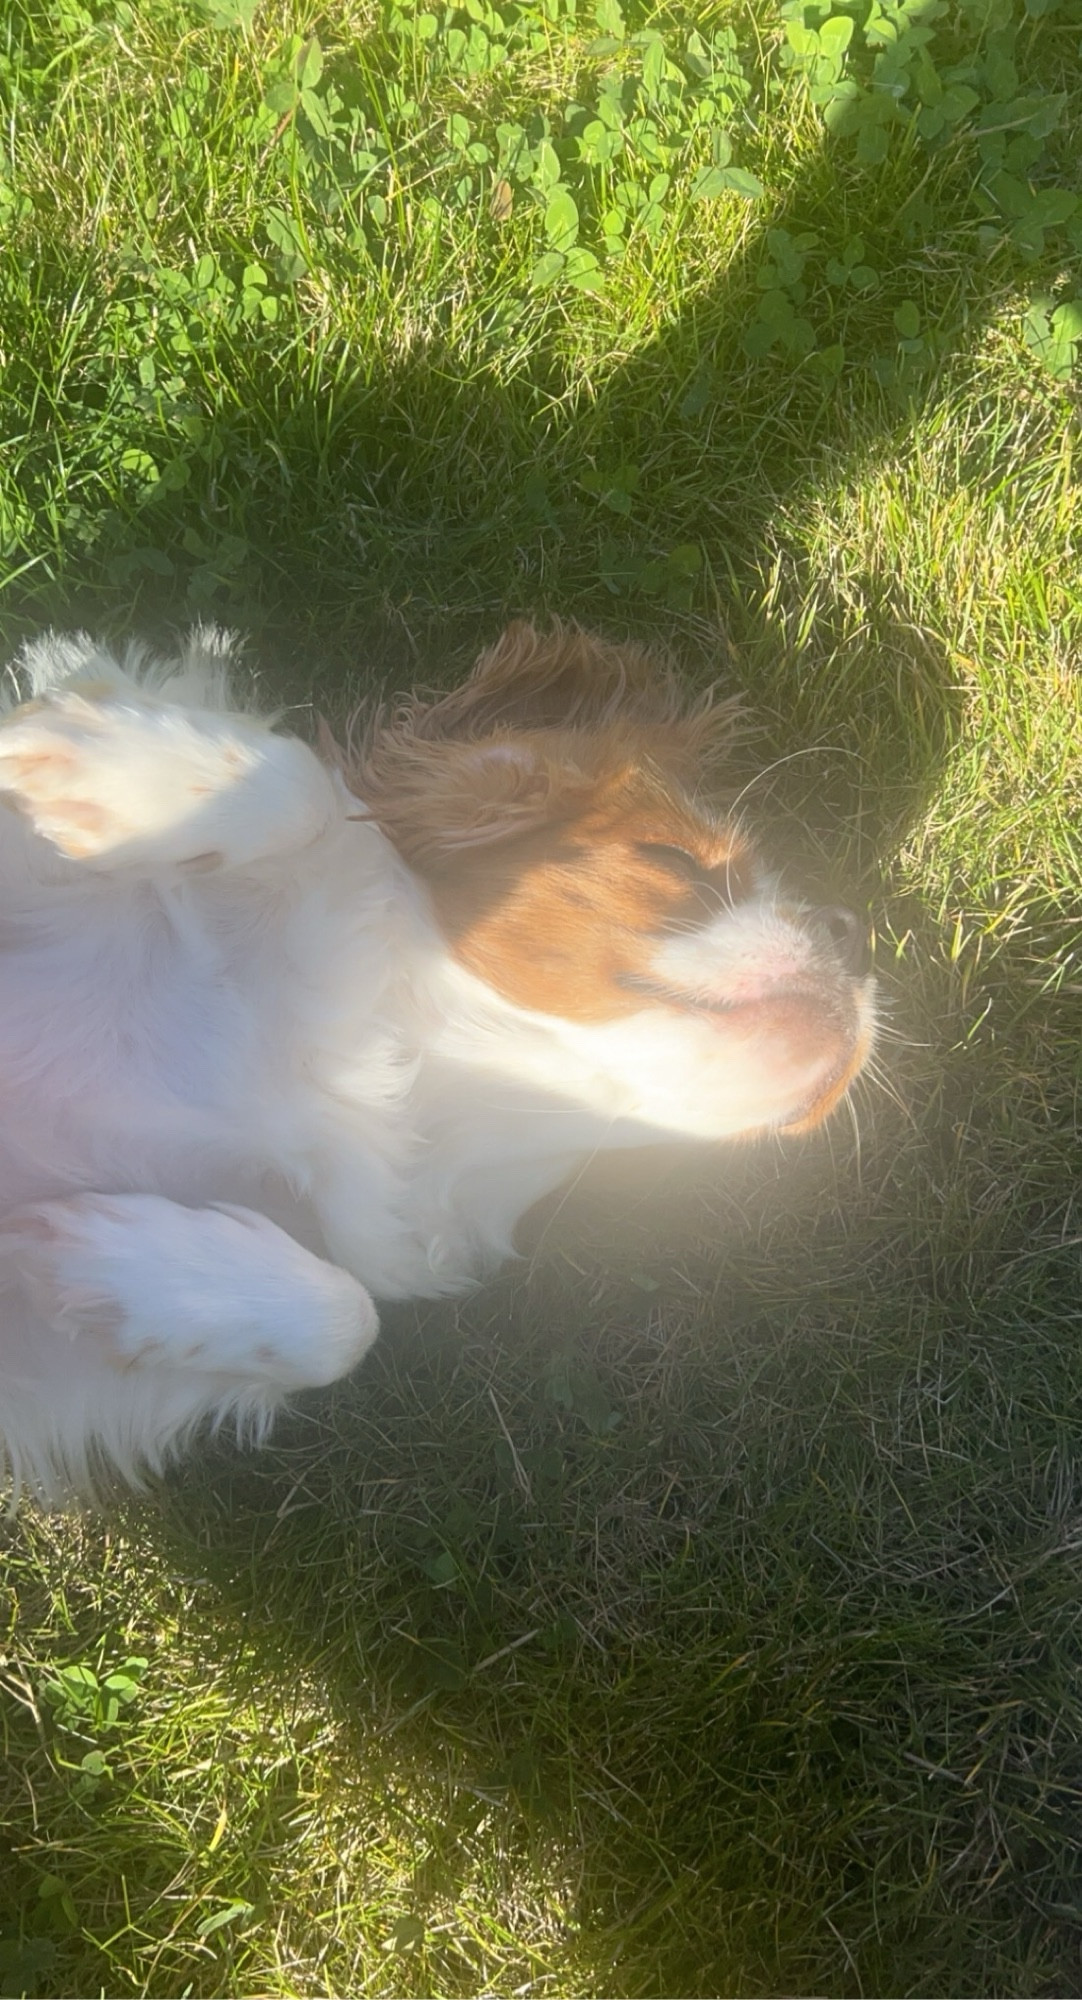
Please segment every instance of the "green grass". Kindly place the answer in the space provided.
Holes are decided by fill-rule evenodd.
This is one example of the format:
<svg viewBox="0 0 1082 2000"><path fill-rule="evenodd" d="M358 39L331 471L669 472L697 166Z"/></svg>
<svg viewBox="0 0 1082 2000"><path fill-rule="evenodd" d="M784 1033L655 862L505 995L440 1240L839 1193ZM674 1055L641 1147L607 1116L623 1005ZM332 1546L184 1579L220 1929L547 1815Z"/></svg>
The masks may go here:
<svg viewBox="0 0 1082 2000"><path fill-rule="evenodd" d="M556 612L671 644L690 675L743 687L759 728L738 753L745 810L812 892L871 904L888 1019L879 1084L812 1140L594 1173L535 1221L522 1263L460 1310L396 1311L360 1378L306 1404L258 1458L215 1444L152 1497L89 1521L24 1516L2 1529L0 1992L174 1995L1061 1994L1082 1988L1082 1387L1077 1176L1082 954L1077 388L1082 102L1077 0L911 7L885 56L874 26L801 39L830 9L508 1L467 7L10 0L0 35L0 615L8 644L47 621L158 635L206 613L247 627L276 693L335 712L373 686L451 676L510 611Z"/></svg>

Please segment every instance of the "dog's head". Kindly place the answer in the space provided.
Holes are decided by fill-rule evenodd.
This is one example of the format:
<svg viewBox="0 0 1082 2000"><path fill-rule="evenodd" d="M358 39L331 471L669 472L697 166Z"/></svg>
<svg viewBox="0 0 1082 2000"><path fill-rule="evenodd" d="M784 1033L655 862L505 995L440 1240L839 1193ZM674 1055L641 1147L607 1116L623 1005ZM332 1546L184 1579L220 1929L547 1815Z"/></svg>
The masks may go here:
<svg viewBox="0 0 1082 2000"><path fill-rule="evenodd" d="M544 635L518 623L480 661L466 684L448 696L411 700L377 728L349 778L370 813L426 884L450 947L461 964L514 1005L559 1023L565 1040L609 1073L629 1074L651 1123L708 1138L816 1126L842 1098L870 1052L874 1033L873 989L863 967L862 927L845 910L805 908L781 896L743 829L699 803L701 783L732 737L734 705L684 696L674 678L633 647L614 646L567 626Z"/></svg>

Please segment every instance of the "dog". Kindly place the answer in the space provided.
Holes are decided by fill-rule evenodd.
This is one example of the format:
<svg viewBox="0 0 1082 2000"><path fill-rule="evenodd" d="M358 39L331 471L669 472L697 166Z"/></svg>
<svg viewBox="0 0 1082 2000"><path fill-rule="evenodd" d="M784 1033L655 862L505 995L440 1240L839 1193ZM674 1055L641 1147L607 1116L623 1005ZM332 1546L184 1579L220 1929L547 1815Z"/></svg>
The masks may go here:
<svg viewBox="0 0 1082 2000"><path fill-rule="evenodd" d="M559 626L546 634L514 624L455 692L410 698L340 747L324 728L319 752L243 705L232 638L203 628L168 662L131 649L121 662L86 638L49 636L26 647L18 669L28 694L0 727L0 1020L0 1440L11 1485L52 1499L92 1491L103 1476L141 1484L208 1420L259 1442L290 1392L330 1383L358 1364L377 1335L376 1299L426 1298L467 1289L512 1252L516 1221L595 1152L666 1140L727 1141L816 1127L844 1097L873 1048L876 1015L861 926L847 910L804 907L783 895L742 826L699 802L706 774L724 757L734 725L733 704L688 695L642 651Z"/></svg>

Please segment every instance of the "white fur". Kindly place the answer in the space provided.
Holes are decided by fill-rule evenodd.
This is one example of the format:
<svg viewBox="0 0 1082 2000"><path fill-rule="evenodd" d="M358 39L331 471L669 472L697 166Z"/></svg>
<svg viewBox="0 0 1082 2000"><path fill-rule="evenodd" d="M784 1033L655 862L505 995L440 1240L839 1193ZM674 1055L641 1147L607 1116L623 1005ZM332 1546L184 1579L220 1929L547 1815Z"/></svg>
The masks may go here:
<svg viewBox="0 0 1082 2000"><path fill-rule="evenodd" d="M442 1294L468 1285L509 1252L516 1219L591 1151L682 1131L717 1137L785 1118L816 1078L775 1074L780 1054L746 1031L653 1004L624 1022L592 1029L516 1008L457 965L440 937L423 888L342 785L305 746L234 707L228 640L203 631L166 666L129 652L123 667L85 639L45 639L21 663L34 700L0 723L0 841L0 1448L15 1479L45 1493L90 1486L102 1464L132 1480L163 1462L201 1419L235 1418L242 1434L260 1436L284 1394L345 1372L375 1338L373 1299ZM713 991L744 964L756 939L720 918L684 973ZM763 908L757 934L782 962L808 949L798 925Z"/></svg>

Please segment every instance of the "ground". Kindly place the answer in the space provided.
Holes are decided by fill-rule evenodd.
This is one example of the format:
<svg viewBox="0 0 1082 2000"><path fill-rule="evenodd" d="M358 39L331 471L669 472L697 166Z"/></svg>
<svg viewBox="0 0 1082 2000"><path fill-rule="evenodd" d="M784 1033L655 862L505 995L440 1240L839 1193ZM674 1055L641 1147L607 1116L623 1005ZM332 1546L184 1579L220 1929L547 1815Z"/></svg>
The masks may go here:
<svg viewBox="0 0 1082 2000"><path fill-rule="evenodd" d="M822 899L868 904L887 1021L875 1076L822 1135L594 1175L535 1219L519 1265L462 1309L397 1310L360 1377L304 1404L259 1457L219 1439L151 1495L82 1520L25 1514L3 1528L0 1989L31 1994L1059 1994L1080 1991L1082 1376L1077 1192L1080 987L1077 389L1082 134L1077 0L623 7L619 0L469 0L462 6L12 0L0 49L0 618L8 649L46 622L158 636L200 615L238 624L298 728L393 685L451 678L511 612L557 613L669 646L689 679L745 692L749 718L732 785L778 863Z"/></svg>

